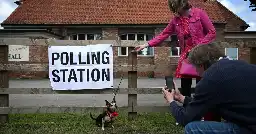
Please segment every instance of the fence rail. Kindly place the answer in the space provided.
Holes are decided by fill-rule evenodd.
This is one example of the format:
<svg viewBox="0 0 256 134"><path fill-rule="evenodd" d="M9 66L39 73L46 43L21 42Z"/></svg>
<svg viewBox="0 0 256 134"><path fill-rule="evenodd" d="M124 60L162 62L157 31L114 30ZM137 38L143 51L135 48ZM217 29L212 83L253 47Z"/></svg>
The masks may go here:
<svg viewBox="0 0 256 134"><path fill-rule="evenodd" d="M49 71L49 65L47 64L15 64L11 63L7 64L1 64L0 62L0 70L11 71ZM118 65L114 64L113 67L114 65L113 71L116 72L123 71L121 72L136 71L154 71L156 67L155 65L144 64L132 65Z"/></svg>
<svg viewBox="0 0 256 134"><path fill-rule="evenodd" d="M103 89L97 90L93 89L75 90L63 90L55 91L57 90L52 90L52 88L0 88L0 94L113 94L113 90L116 91L118 91L118 94L161 94L161 88L123 88L117 89L119 88Z"/></svg>

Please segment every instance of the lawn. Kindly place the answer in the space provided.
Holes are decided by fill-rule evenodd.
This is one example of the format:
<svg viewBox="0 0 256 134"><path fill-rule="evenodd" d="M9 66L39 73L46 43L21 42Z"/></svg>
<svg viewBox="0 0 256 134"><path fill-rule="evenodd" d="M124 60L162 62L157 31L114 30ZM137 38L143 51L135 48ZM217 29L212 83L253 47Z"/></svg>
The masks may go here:
<svg viewBox="0 0 256 134"><path fill-rule="evenodd" d="M9 123L4 124L0 124L0 134L99 134L103 133L110 134L154 134L162 134L160 133L167 134L165 133L176 134L183 133L183 128L175 125L175 121L172 116L168 113L165 114L161 113L142 113L138 115L137 119L130 121L129 122L127 118L127 114L121 112L114 124L114 128L106 127L104 133L100 127L96 127L95 123L90 117L88 113L80 114L70 114L64 113L66 114L16 114L10 115L10 119ZM95 112L95 116L97 115Z"/></svg>

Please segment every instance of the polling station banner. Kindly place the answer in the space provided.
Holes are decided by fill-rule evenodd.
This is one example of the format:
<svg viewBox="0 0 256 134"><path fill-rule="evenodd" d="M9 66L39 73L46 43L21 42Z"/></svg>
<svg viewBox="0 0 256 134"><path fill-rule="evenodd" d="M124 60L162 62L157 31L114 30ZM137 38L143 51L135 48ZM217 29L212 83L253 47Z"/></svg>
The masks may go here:
<svg viewBox="0 0 256 134"><path fill-rule="evenodd" d="M69 90L92 89L96 89L113 88L113 50L111 44L96 44L98 45L76 46L49 46L48 50L49 66L49 76L51 84L53 90Z"/></svg>

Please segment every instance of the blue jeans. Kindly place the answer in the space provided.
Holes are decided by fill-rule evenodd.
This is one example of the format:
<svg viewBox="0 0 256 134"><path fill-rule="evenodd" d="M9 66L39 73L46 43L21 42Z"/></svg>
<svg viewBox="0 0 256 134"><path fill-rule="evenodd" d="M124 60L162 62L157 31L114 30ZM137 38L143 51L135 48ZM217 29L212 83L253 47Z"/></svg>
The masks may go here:
<svg viewBox="0 0 256 134"><path fill-rule="evenodd" d="M195 121L190 123L185 126L185 134L240 134L240 127L232 123L223 122L205 121Z"/></svg>

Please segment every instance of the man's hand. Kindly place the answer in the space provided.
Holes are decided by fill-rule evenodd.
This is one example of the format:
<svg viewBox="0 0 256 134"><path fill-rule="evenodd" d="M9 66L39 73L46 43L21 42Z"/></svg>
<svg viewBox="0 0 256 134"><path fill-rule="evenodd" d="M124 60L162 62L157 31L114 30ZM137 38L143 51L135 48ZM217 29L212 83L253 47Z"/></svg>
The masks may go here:
<svg viewBox="0 0 256 134"><path fill-rule="evenodd" d="M185 96L184 96L180 93L179 89L175 89L174 99L179 102L182 103L184 102Z"/></svg>
<svg viewBox="0 0 256 134"><path fill-rule="evenodd" d="M172 103L170 102L174 101L174 97L175 91L176 90L172 89L171 93L168 88L167 90L164 86L164 88L162 88L162 92L164 96L164 97L168 103Z"/></svg>

